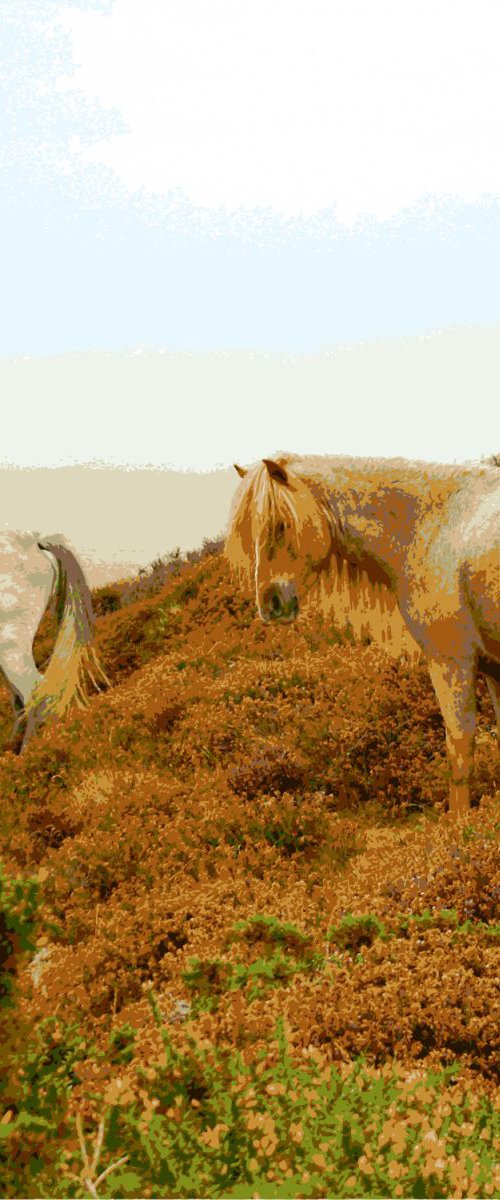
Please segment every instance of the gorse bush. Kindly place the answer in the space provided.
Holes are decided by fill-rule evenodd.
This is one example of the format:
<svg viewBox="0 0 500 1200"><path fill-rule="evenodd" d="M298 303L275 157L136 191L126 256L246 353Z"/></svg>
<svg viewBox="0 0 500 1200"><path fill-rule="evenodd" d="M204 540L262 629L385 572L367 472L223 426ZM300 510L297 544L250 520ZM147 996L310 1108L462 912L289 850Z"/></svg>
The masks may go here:
<svg viewBox="0 0 500 1200"><path fill-rule="evenodd" d="M37 1194L30 1190L39 1171L46 1172L59 1157L58 1138L69 1131L68 1100L77 1078L72 1069L76 1060L86 1053L86 1046L76 1027L66 1029L52 1016L34 1026L19 1009L18 974L28 958L36 979L37 959L44 956L44 945L36 949L39 929L47 926L40 905L39 881L31 878L11 877L0 866L0 1039L2 1050L2 1069L0 1073L0 1175L2 1195Z"/></svg>
<svg viewBox="0 0 500 1200"><path fill-rule="evenodd" d="M386 938L386 930L384 924L375 916L369 914L357 916L347 914L342 920L338 927L334 927L327 932L328 942L342 950L359 951L362 947L371 945L376 938Z"/></svg>
<svg viewBox="0 0 500 1200"><path fill-rule="evenodd" d="M82 1059L86 1059L92 1048L76 1026L68 1026L53 1017L43 1020L36 1029L23 1023L14 1046L15 1058L11 1063L2 1098L4 1110L0 1128L0 1175L3 1197L9 1197L59 1194L60 1171L74 1136L74 1119L70 1112L70 1099L80 1081L76 1070Z"/></svg>
<svg viewBox="0 0 500 1200"><path fill-rule="evenodd" d="M468 920L460 924L456 909L442 909L435 912L425 909L421 914L397 914L388 926L376 917L370 914L355 916L348 914L342 919L339 925L328 930L327 938L330 945L352 953L372 944L378 937L384 941L399 936L409 936L412 931L443 930L452 931L454 936L450 939L450 944L454 945L458 937L473 934L481 940L495 944L500 943L500 925Z"/></svg>
<svg viewBox="0 0 500 1200"><path fill-rule="evenodd" d="M16 974L23 957L29 952L34 950L34 941L38 904L38 882L34 879L12 878L8 876L0 862L0 1008L5 1009L13 1003L12 994ZM0 1020L6 1019L1 1015Z"/></svg>
<svg viewBox="0 0 500 1200"><path fill-rule="evenodd" d="M187 1036L182 1051L173 1047L154 997L150 997L164 1049L146 1069L138 1068L139 1092L132 1098L130 1069L122 1058L122 1074L105 1090L100 1122L83 1121L78 1115L71 1130L61 1100L73 1057L69 1043L54 1058L52 1072L58 1087L45 1089L52 1116L45 1126L52 1129L55 1112L64 1138L53 1148L54 1158L48 1171L47 1162L32 1157L29 1195L74 1196L222 1196L357 1196L494 1196L498 1191L499 1109L489 1097L478 1100L450 1081L451 1072L406 1074L396 1067L377 1072L361 1061L339 1071L316 1049L299 1057L292 1055L281 1019L266 1051L248 1063L239 1051L206 1046ZM32 1116L24 1126L32 1153L44 1120ZM16 1130L5 1127L3 1142L15 1141ZM120 1034L123 1046L134 1038L132 1029ZM47 1077L46 1057L35 1084ZM24 1181L29 1184L30 1172L25 1162Z"/></svg>
<svg viewBox="0 0 500 1200"><path fill-rule="evenodd" d="M266 988L279 986L300 972L312 972L324 963L323 957L315 952L308 937L290 923L282 924L272 917L258 915L247 921L236 923L226 940L226 945L246 950L246 962L240 958L206 960L192 959L189 970L183 974L184 981L193 998L193 1012L216 1007L222 994L239 990L245 990L250 1001L263 994Z"/></svg>

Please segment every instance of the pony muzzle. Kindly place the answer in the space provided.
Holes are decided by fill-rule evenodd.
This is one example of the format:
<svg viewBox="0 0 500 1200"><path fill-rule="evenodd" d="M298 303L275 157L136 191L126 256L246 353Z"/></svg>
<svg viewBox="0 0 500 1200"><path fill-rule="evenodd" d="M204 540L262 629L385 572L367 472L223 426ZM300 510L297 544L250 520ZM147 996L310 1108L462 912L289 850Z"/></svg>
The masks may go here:
<svg viewBox="0 0 500 1200"><path fill-rule="evenodd" d="M299 610L299 603L294 583L276 581L265 590L258 604L260 618L267 623L278 620L282 623L291 622L297 618Z"/></svg>

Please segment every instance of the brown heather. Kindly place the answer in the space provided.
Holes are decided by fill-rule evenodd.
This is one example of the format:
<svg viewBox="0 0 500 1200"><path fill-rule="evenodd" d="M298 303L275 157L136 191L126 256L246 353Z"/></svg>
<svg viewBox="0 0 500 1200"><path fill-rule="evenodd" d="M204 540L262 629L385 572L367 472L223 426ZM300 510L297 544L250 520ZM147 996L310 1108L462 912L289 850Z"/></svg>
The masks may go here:
<svg viewBox="0 0 500 1200"><path fill-rule="evenodd" d="M38 876L43 900L37 942L39 969L22 965L18 977L18 1027L6 1025L13 1055L4 1106L16 1111L16 1053L43 1018L55 1016L54 1035L75 1021L88 1052L76 1064L69 1111L92 1130L108 1106L139 1100L149 1112L141 1069L150 1072L163 1049L146 992L151 987L173 1043L180 1049L192 1038L209 1048L239 1047L245 1062L274 1060L276 1020L283 1016L291 1053L317 1055L347 1072L357 1055L382 1074L397 1059L402 1088L427 1070L457 1064L449 1089L493 1097L500 1068L499 822L500 798L493 716L485 687L481 691L474 805L464 823L443 812L447 785L442 724L426 671L396 666L370 645L359 645L313 614L293 627L267 628L257 619L252 601L238 592L217 552L177 571L150 594L117 585L96 593L97 649L112 686L81 712L39 733L20 759L7 750L0 759L2 806L0 857L9 876ZM102 1055L112 1034L127 1025L137 1032L129 1057ZM37 659L45 660L53 636L49 617L38 635ZM395 1157L389 1173L397 1196L404 1194L404 1169ZM457 1159L455 1195L463 1195L473 1176ZM408 1126L388 1117L385 1139L403 1140ZM251 975L257 961L274 974L269 987ZM271 1137L268 1182L289 1170L286 1154L274 1175ZM74 1126L63 1126L69 1152L79 1148ZM10 718L6 695L2 707L2 732L7 736ZM358 1169L370 1175L371 1148ZM316 1166L321 1176L324 1152L318 1145Z"/></svg>

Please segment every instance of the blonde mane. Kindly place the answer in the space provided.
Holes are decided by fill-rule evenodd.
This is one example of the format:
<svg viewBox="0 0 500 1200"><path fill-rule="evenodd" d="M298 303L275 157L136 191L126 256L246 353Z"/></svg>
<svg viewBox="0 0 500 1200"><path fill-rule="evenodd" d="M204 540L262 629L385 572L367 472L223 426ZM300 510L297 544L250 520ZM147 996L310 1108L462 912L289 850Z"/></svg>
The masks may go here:
<svg viewBox="0 0 500 1200"><path fill-rule="evenodd" d="M276 461L284 467L291 466L297 479L306 486L328 522L331 540L317 574L317 586L305 597L301 612L303 619L318 611L327 619L332 618L341 630L348 628L357 640L372 640L395 659L405 655L415 664L421 657L421 652L401 616L389 576L375 560L366 555L356 560L343 544L341 517L333 512L318 470L327 462L334 462L348 471L355 461L347 458L324 459L314 457L299 459L289 454L281 454ZM234 497L229 517L225 556L245 591L250 592L254 583L256 539L265 533L271 541L279 520L290 521L298 537L302 526L301 494L274 482L265 464L261 463L247 471ZM402 471L408 478L408 463L404 460L369 460L370 467L377 472L391 467L394 473ZM438 467L431 466L431 475L439 477ZM413 464L416 479L421 464ZM455 469L449 468L449 474L456 477ZM303 464L311 470L302 470Z"/></svg>
<svg viewBox="0 0 500 1200"><path fill-rule="evenodd" d="M294 495L290 490L277 486L272 479L264 463L260 463L256 469L249 469L235 495L230 513L225 548L225 555L231 567L238 575L243 585L252 586L255 564L255 543L259 531L267 530L271 539L280 520L290 520L297 531L300 526L300 517ZM279 459L280 464L285 464L285 456Z"/></svg>

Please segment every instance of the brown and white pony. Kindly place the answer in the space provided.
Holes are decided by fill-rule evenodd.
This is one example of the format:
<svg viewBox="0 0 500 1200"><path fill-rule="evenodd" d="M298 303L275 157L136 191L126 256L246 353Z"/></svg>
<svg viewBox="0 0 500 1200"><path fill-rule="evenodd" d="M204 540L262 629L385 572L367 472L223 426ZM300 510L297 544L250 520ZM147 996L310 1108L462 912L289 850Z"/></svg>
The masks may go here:
<svg viewBox="0 0 500 1200"><path fill-rule="evenodd" d="M233 500L225 553L235 568L253 576L258 612L264 622L294 620L306 595L316 590L341 620L349 619L355 632L368 633L391 653L424 653L444 721L450 768L449 809L458 814L468 810L476 718L475 684L478 670L485 673L500 733L500 470L495 457L482 464L461 467L394 460L286 455L247 469L236 467L242 479Z"/></svg>
<svg viewBox="0 0 500 1200"><path fill-rule="evenodd" d="M37 728L49 718L62 716L74 699L82 706L86 705L84 682L86 674L97 688L92 669L107 683L91 645L94 623L90 591L82 569L74 554L60 537L48 539L35 534L10 531L0 534L0 670L8 684L16 717L13 740L16 749L23 748ZM54 590L60 627L53 652L43 675L37 670L32 651L35 633Z"/></svg>

